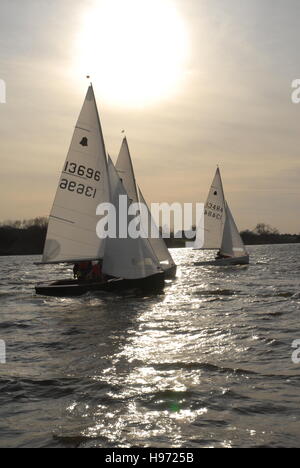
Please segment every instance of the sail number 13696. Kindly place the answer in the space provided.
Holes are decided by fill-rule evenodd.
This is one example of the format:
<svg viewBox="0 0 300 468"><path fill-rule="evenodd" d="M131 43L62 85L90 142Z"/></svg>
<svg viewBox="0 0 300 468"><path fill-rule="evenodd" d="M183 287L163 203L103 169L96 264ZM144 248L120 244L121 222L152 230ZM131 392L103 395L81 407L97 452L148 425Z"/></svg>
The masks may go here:
<svg viewBox="0 0 300 468"><path fill-rule="evenodd" d="M89 168L83 165L80 165L76 163L67 161L65 165L64 172L67 173L82 177L88 178L89 179L93 179L98 182L100 179L101 175L100 171Z"/></svg>

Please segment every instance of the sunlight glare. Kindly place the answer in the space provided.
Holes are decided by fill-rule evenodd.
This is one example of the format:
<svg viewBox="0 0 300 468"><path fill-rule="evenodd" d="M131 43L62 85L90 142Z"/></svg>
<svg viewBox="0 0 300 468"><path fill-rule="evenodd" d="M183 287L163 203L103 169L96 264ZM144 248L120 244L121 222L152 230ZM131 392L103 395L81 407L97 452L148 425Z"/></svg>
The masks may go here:
<svg viewBox="0 0 300 468"><path fill-rule="evenodd" d="M188 46L187 33L183 22L171 0L99 0L91 10L84 16L82 30L78 37L78 43L77 69L81 75L90 74L103 99L112 104L130 106L142 106L163 99L176 91L184 77Z"/></svg>

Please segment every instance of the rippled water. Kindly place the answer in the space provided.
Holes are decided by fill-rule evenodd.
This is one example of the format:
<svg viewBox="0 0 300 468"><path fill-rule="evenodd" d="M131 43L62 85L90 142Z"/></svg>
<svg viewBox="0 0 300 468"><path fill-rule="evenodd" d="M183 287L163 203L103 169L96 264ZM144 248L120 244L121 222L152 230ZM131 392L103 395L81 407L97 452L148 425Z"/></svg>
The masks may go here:
<svg viewBox="0 0 300 468"><path fill-rule="evenodd" d="M300 366L292 363L292 342L300 337L299 323L300 301L300 245L251 247L252 263L249 267L192 267L192 261L204 258L204 254L187 250L174 250L173 255L179 265L178 278L166 287L165 294L157 297L123 297L88 295L78 299L60 299L35 296L33 286L39 280L62 278L71 273L66 267L34 266L37 257L14 257L0 258L0 338L7 344L7 363L0 365L0 447L220 447L299 446L300 440Z"/></svg>

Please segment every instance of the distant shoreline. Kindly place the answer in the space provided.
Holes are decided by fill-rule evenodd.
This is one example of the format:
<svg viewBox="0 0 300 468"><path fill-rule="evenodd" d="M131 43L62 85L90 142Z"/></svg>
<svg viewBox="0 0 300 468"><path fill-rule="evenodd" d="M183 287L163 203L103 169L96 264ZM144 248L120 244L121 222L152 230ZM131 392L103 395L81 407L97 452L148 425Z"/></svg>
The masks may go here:
<svg viewBox="0 0 300 468"><path fill-rule="evenodd" d="M268 245L289 245L300 244L300 240L296 241L290 242L289 241L285 242L261 242L249 243L245 243L246 246L250 246L261 245L259 246ZM166 243L168 248L185 248L185 244L184 246L185 241L184 239L183 243L178 244L175 242L168 242L168 239L165 239ZM219 249L214 249L217 250Z"/></svg>
<svg viewBox="0 0 300 468"><path fill-rule="evenodd" d="M0 225L0 256L4 257L11 256L42 255L46 237L48 222L47 218L40 217L30 220L6 222L8 223ZM300 234L281 234L276 230L267 225L260 223L254 231L246 230L241 232L241 236L245 245L277 245L300 244ZM184 248L187 240L191 241L193 239L186 239L184 231L182 233L180 238L176 238L174 233L169 234L170 237L164 239L168 248Z"/></svg>
<svg viewBox="0 0 300 468"><path fill-rule="evenodd" d="M27 256L42 255L42 251L40 252L29 252L27 251L22 253L18 252L2 252L0 253L0 257ZM300 240L296 242L280 242L278 243L274 242L264 243L246 244L246 246L257 246L278 245L276 246L285 245L293 245L300 244ZM176 245L176 243L172 243L166 242L167 246L171 249L175 248L178 249L182 249L186 248L184 244L183 243ZM219 249L214 249L217 250Z"/></svg>

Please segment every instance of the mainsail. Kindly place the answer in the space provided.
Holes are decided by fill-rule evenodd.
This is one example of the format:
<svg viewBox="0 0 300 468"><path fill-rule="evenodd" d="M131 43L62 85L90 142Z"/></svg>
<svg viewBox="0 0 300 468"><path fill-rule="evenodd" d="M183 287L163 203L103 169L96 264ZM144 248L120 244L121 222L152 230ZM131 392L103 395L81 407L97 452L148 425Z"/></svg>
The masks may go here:
<svg viewBox="0 0 300 468"><path fill-rule="evenodd" d="M156 274L161 271L159 263L156 256L149 245L148 239L140 238L135 239L128 236L119 238L119 222L120 216L127 216L128 211L131 201L123 184L109 156L108 161L108 172L110 181L111 193L111 202L114 206L116 210L116 237L111 236L106 239L104 259L103 262L103 271L108 275L120 277L128 279L144 278ZM120 196L127 197L127 213L120 213ZM128 225L133 217L128 216Z"/></svg>
<svg viewBox="0 0 300 468"><path fill-rule="evenodd" d="M131 201L135 203L140 203L144 205L146 212L142 211L141 221L143 225L142 229L153 251L164 270L176 266L164 241L160 236L159 230L152 216L148 206L143 196L141 191L137 186L131 157L126 136L123 140L119 155L115 166L120 178Z"/></svg>
<svg viewBox="0 0 300 468"><path fill-rule="evenodd" d="M127 138L125 137L122 142L121 148L119 154L115 167L122 182L129 197L134 203L138 203L139 199L138 194L138 190L136 182L135 177L134 171L130 154Z"/></svg>
<svg viewBox="0 0 300 468"><path fill-rule="evenodd" d="M97 237L96 230L96 208L99 203L109 201L109 190L106 153L101 126L92 84L89 88L75 128L68 154L63 168L50 217L43 257L43 263L91 260L104 257L104 242Z"/></svg>
<svg viewBox="0 0 300 468"><path fill-rule="evenodd" d="M248 254L244 245L233 217L229 207L226 202L225 210L226 216L224 229L220 253L225 256L234 257L240 257L247 256Z"/></svg>
<svg viewBox="0 0 300 468"><path fill-rule="evenodd" d="M201 222L199 229L204 229L203 242L201 245L197 245L197 240L194 249L219 249L221 245L225 220L225 200L223 186L219 168L218 167L209 192L204 208L204 213Z"/></svg>
<svg viewBox="0 0 300 468"><path fill-rule="evenodd" d="M145 206L147 211L148 218L147 225L149 230L151 226L151 231L150 235L148 239L150 244L158 259L162 268L166 270L176 265L169 251L163 238L160 237L160 233L158 228L146 202L140 189L139 190L139 198L141 203Z"/></svg>
<svg viewBox="0 0 300 468"><path fill-rule="evenodd" d="M204 209L204 242L203 249L219 249L222 241L225 218L225 200L221 175L218 167L210 189Z"/></svg>

